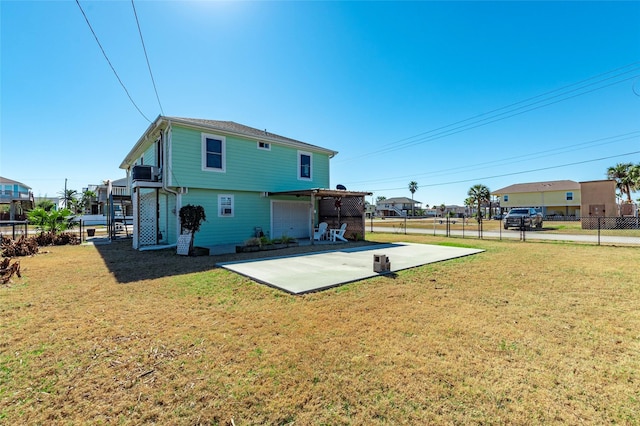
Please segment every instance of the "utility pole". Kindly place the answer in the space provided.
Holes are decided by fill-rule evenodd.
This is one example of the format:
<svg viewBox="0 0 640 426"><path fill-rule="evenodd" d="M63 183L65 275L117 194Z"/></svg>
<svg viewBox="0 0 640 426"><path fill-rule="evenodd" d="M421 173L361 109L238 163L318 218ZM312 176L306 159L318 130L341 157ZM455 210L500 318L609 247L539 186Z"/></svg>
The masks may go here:
<svg viewBox="0 0 640 426"><path fill-rule="evenodd" d="M65 178L65 183L63 197L64 203L64 207L66 210L67 206L67 178Z"/></svg>

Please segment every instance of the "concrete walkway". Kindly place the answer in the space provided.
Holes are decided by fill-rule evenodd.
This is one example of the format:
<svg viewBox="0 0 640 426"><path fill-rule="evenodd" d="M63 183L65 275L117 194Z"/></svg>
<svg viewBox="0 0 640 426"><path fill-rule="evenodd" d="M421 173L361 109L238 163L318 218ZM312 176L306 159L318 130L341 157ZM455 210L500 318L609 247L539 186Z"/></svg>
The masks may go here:
<svg viewBox="0 0 640 426"><path fill-rule="evenodd" d="M392 243L346 249L340 249L293 256L288 256L233 262L222 262L217 265L263 283L293 294L299 294L320 290L380 275L372 270L374 255L386 255L390 260L392 272L440 261L476 254L484 250L443 246L408 243Z"/></svg>

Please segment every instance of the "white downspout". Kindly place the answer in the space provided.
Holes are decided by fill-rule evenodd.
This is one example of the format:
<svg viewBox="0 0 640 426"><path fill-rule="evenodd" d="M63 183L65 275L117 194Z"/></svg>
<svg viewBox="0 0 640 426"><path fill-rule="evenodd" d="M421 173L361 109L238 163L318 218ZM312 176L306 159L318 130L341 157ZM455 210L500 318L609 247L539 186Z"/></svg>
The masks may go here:
<svg viewBox="0 0 640 426"><path fill-rule="evenodd" d="M170 175L169 168L171 153L170 149L172 144L171 137L172 139L172 131L171 122L169 119L168 125L164 132L162 139L164 155L163 155L162 176L162 189L167 192L173 194L176 198L176 211L175 209L176 221L175 237L176 243L180 232L180 222L178 213L182 205L181 193L168 188L167 183Z"/></svg>

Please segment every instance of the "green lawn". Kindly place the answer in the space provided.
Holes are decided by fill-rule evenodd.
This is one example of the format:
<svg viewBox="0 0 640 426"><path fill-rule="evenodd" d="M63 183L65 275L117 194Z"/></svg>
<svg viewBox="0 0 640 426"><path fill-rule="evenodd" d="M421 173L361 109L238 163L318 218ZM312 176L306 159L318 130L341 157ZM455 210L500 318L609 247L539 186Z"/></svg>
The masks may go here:
<svg viewBox="0 0 640 426"><path fill-rule="evenodd" d="M368 240L473 246L487 251L477 255L416 268L302 296L291 296L214 266L216 257L183 258L170 252L135 252L125 242L98 247L87 245L50 248L35 257L21 259L23 278L0 288L0 424L236 424L360 425L385 424L638 424L640 420L640 283L638 248L510 241L465 240L377 233Z"/></svg>

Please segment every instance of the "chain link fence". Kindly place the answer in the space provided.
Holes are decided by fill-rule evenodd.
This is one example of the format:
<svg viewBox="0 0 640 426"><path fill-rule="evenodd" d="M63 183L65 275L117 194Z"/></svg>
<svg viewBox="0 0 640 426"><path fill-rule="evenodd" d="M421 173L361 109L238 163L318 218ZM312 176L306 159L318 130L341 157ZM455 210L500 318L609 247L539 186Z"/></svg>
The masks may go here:
<svg viewBox="0 0 640 426"><path fill-rule="evenodd" d="M541 228L529 227L523 218L520 227L511 227L505 230L503 220L486 220L468 217L444 217L442 218L414 219L405 218L387 223L379 222L375 229L381 232L389 232L407 234L428 234L456 238L495 239L505 239L527 241L563 241L599 245L621 245L640 246L640 219L636 217L589 217L576 220L564 221L546 221ZM374 225L371 221L371 230L374 231Z"/></svg>

